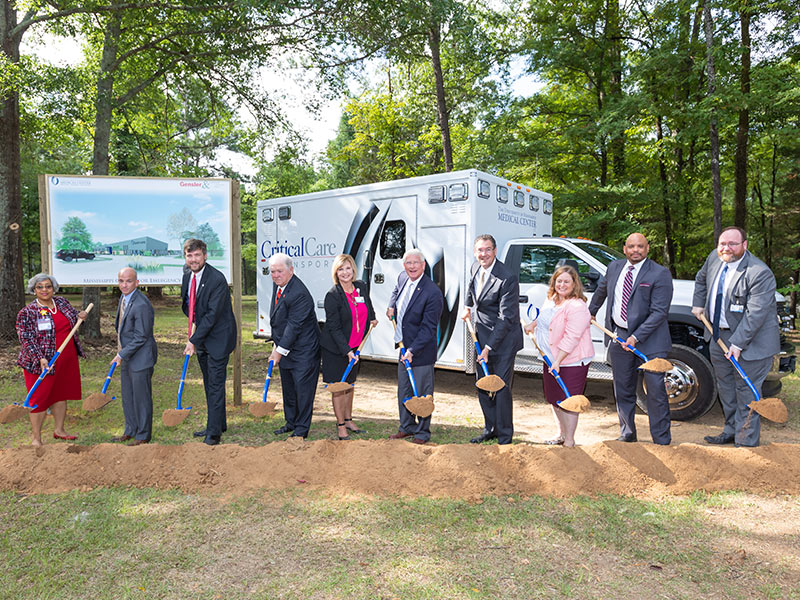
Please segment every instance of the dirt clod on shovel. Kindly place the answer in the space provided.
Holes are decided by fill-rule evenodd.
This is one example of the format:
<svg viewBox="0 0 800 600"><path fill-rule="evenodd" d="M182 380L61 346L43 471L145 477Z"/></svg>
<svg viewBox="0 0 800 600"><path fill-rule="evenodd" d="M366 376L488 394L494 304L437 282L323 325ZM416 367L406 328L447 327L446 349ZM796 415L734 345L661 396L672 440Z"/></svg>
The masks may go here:
<svg viewBox="0 0 800 600"><path fill-rule="evenodd" d="M786 423L788 419L788 410L784 403L778 398L764 398L759 401L750 402L749 407L763 417L771 421L778 423Z"/></svg>
<svg viewBox="0 0 800 600"><path fill-rule="evenodd" d="M422 418L428 418L433 412L435 407L433 398L430 394L426 396L409 398L405 403L406 409L413 414Z"/></svg>
<svg viewBox="0 0 800 600"><path fill-rule="evenodd" d="M559 407L567 411L581 413L588 411L591 405L589 399L584 395L573 395L558 404Z"/></svg>
<svg viewBox="0 0 800 600"><path fill-rule="evenodd" d="M23 418L31 411L27 408L20 404L11 404L0 410L0 424L7 424Z"/></svg>
<svg viewBox="0 0 800 600"><path fill-rule="evenodd" d="M182 423L188 416L191 411L186 409L166 409L162 414L162 423L168 427L173 427Z"/></svg>
<svg viewBox="0 0 800 600"><path fill-rule="evenodd" d="M95 411L103 407L112 401L113 397L106 393L97 392L91 394L83 401L82 408L85 411Z"/></svg>
<svg viewBox="0 0 800 600"><path fill-rule="evenodd" d="M639 368L645 371L656 373L665 373L670 371L675 367L669 360L662 358L653 358L642 364Z"/></svg>
<svg viewBox="0 0 800 600"><path fill-rule="evenodd" d="M497 392L505 387L505 383L499 375L492 374L482 377L476 382L476 386L480 389L492 393Z"/></svg>
<svg viewBox="0 0 800 600"><path fill-rule="evenodd" d="M274 415L275 413L276 402L265 401L267 402L260 401L262 402L253 402L249 403L248 410L252 416L259 418L268 417Z"/></svg>
<svg viewBox="0 0 800 600"><path fill-rule="evenodd" d="M353 385L345 381L340 381L338 382L334 382L327 385L326 391L333 393L345 392L353 388Z"/></svg>

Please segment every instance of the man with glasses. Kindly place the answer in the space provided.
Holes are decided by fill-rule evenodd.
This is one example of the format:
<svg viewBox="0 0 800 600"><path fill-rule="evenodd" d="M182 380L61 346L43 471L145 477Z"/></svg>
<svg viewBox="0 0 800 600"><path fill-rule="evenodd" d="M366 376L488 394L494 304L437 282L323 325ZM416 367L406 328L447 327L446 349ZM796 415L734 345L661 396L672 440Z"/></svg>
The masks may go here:
<svg viewBox="0 0 800 600"><path fill-rule="evenodd" d="M710 342L710 354L725 419L724 429L720 435L704 437L709 444L734 444L738 446L758 446L760 441L760 416L747 407L754 399L752 392L727 358L731 356L737 360L756 388L760 389L770 369L774 355L779 352L780 346L775 295L776 291L775 277L768 266L748 252L746 231L738 227L728 227L720 234L716 251L712 252L696 276L692 312L698 319L704 314L712 324L712 332L705 331L705 339ZM724 354L718 343L720 338L729 349L728 355Z"/></svg>

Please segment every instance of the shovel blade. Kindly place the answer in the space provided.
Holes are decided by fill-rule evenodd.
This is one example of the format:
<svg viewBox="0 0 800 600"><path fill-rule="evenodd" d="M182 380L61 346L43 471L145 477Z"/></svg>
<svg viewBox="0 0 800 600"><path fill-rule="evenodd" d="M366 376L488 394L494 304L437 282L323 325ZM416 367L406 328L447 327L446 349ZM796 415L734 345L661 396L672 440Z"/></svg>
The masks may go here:
<svg viewBox="0 0 800 600"><path fill-rule="evenodd" d="M253 417L260 418L271 416L276 413L275 412L276 403L267 401L265 402L251 402L248 407L250 413Z"/></svg>
<svg viewBox="0 0 800 600"><path fill-rule="evenodd" d="M764 398L759 401L755 401L748 404L749 408L768 420L778 423L784 423L788 421L788 410L784 403L778 398Z"/></svg>
<svg viewBox="0 0 800 600"><path fill-rule="evenodd" d="M642 364L639 368L642 370L655 373L665 373L671 371L674 366L669 360L662 358L653 358Z"/></svg>
<svg viewBox="0 0 800 600"><path fill-rule="evenodd" d="M166 409L162 414L162 423L168 427L173 427L182 423L189 415L192 409L188 408L186 409Z"/></svg>
<svg viewBox="0 0 800 600"><path fill-rule="evenodd" d="M326 390L332 393L336 393L348 391L354 387L353 385L347 382L339 381L341 382L336 382L329 384L326 388Z"/></svg>
<svg viewBox="0 0 800 600"><path fill-rule="evenodd" d="M0 424L5 424L13 422L23 418L29 414L31 410L20 404L11 404L0 410Z"/></svg>
<svg viewBox="0 0 800 600"><path fill-rule="evenodd" d="M405 403L406 409L413 414L422 418L428 418L433 412L435 407L433 397L430 395L420 397L415 396L408 399Z"/></svg>
<svg viewBox="0 0 800 600"><path fill-rule="evenodd" d="M498 375L490 374L479 379L476 383L476 386L480 389L492 393L499 391L505 387L505 382Z"/></svg>
<svg viewBox="0 0 800 600"><path fill-rule="evenodd" d="M590 400L584 395L575 395L567 398L558 404L559 407L570 412L582 413L588 411L590 407Z"/></svg>
<svg viewBox="0 0 800 600"><path fill-rule="evenodd" d="M95 411L107 405L113 398L109 394L100 392L91 394L83 401L82 408L86 411Z"/></svg>

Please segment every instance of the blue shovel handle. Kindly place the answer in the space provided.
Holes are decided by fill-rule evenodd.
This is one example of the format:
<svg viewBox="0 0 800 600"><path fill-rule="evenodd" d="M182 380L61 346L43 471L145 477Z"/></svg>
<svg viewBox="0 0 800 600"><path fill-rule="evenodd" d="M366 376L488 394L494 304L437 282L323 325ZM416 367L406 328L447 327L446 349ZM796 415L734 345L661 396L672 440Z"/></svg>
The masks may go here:
<svg viewBox="0 0 800 600"><path fill-rule="evenodd" d="M616 341L632 352L641 359L646 362L649 360L647 356L635 347L628 344L619 336L615 336Z"/></svg>
<svg viewBox="0 0 800 600"><path fill-rule="evenodd" d="M345 382L355 363L356 362L355 357L357 357L361 354L359 350L354 350L354 359L350 360L341 378L340 382Z"/></svg>
<svg viewBox="0 0 800 600"><path fill-rule="evenodd" d="M112 376L117 365L116 361L112 363L108 373L107 377L102 387L101 393L105 394L109 386Z"/></svg>
<svg viewBox="0 0 800 600"><path fill-rule="evenodd" d="M414 397L418 397L419 396L416 385L412 370L409 362L403 357L403 362L407 371L409 378L410 383ZM401 346L401 356L405 357L405 348Z"/></svg>
<svg viewBox="0 0 800 600"><path fill-rule="evenodd" d="M176 410L183 410L181 402L183 390L184 390L185 382L190 356L190 355L186 353L183 366L182 374L177 397L177 401ZM192 407L187 407L187 410L191 410Z"/></svg>
<svg viewBox="0 0 800 600"><path fill-rule="evenodd" d="M761 397L751 380L747 375L737 360L731 355L729 358L730 361L734 366L754 395L756 402L760 401Z"/></svg>
<svg viewBox="0 0 800 600"><path fill-rule="evenodd" d="M274 361L270 360L268 364L268 369L265 381L264 390L263 395L262 402L267 402L267 397L268 391L270 384L274 365Z"/></svg>
<svg viewBox="0 0 800 600"><path fill-rule="evenodd" d="M487 367L484 361L478 361L481 366L485 376L489 376L488 368ZM474 341L474 345L479 356L483 350L481 349L478 341Z"/></svg>
<svg viewBox="0 0 800 600"><path fill-rule="evenodd" d="M561 388L564 393L566 398L569 398L571 395L565 384L559 374L557 370L553 369L552 363L550 359L537 345L537 349L540 353L544 361L550 370L551 373ZM527 314L530 319L531 315L531 309L536 310L535 315L532 320L536 320L538 318L540 311L538 308L534 308L530 303L527 310ZM558 402L559 405L561 402Z"/></svg>
<svg viewBox="0 0 800 600"><path fill-rule="evenodd" d="M53 365L60 354L60 351L57 351L54 355L49 361L47 369L43 370L39 377L29 391L26 397L23 406L26 408L35 409L39 406L37 405L30 406L30 400L32 396L41 383L50 371Z"/></svg>

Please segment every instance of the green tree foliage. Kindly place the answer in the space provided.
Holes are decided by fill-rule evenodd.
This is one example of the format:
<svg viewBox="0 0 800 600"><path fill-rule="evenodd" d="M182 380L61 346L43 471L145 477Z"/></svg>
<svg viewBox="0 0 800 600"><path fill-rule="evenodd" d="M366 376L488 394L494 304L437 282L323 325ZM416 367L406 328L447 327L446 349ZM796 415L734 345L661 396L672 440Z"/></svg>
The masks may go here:
<svg viewBox="0 0 800 600"><path fill-rule="evenodd" d="M94 246L91 234L84 223L79 217L69 217L61 229L61 236L57 243L57 249L74 249L88 251L93 250Z"/></svg>

